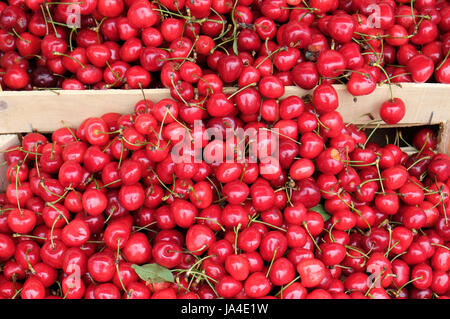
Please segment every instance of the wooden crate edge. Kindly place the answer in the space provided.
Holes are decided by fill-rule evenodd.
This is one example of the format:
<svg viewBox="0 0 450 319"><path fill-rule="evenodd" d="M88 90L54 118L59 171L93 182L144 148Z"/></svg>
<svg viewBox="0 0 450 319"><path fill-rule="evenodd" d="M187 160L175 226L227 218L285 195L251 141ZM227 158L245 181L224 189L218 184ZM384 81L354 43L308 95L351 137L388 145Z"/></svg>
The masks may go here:
<svg viewBox="0 0 450 319"><path fill-rule="evenodd" d="M5 191L8 183L6 179L7 165L5 165L4 152L4 151L10 147L14 146L19 145L20 142L18 134L0 134L0 192L1 192Z"/></svg>

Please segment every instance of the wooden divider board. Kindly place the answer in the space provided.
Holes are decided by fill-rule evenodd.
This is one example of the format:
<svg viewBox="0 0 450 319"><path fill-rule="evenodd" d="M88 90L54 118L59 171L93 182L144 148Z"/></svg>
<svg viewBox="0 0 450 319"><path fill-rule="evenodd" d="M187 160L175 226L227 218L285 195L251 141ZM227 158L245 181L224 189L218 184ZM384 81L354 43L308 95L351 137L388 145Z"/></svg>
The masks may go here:
<svg viewBox="0 0 450 319"><path fill-rule="evenodd" d="M143 98L142 90L87 90L85 91L61 91L57 93L50 91L8 91L0 92L0 134L9 133L29 132L35 130L42 132L50 132L63 126L63 120L67 126L76 127L88 116L99 116L108 112L128 113L132 111L135 103ZM400 86L393 86L394 96L402 98L407 106L407 111L404 119L395 126L406 126L443 123L450 119L450 85L440 84L419 84L405 83ZM340 101L339 111L347 123L365 124L374 120L366 114L371 113L375 120L379 119L378 111L381 103L390 98L389 87L385 85L379 87L370 95L355 97L349 94L344 85L335 85ZM144 91L145 97L153 101L170 97L168 89L149 89ZM284 96L293 95L303 96L312 92L292 86L286 88ZM235 88L227 88L230 93Z"/></svg>
<svg viewBox="0 0 450 319"><path fill-rule="evenodd" d="M440 133L438 137L438 145L437 150L442 153L444 153L448 155L450 155L450 119L443 123L441 124Z"/></svg>

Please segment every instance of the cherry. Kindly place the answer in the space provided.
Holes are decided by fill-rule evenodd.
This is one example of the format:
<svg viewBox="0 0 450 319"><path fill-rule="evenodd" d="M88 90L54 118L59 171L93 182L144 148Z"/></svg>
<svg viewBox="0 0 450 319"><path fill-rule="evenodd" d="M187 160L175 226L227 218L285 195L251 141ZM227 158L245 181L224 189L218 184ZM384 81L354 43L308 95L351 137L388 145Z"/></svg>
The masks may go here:
<svg viewBox="0 0 450 319"><path fill-rule="evenodd" d="M320 284L325 275L325 266L320 260L316 259L308 259L302 261L297 264L296 268L301 277L301 284L303 287L310 288L315 287Z"/></svg>
<svg viewBox="0 0 450 319"><path fill-rule="evenodd" d="M314 89L313 94L313 104L317 111L324 113L328 112L333 111L337 108L338 104L338 99L336 90L331 85L327 84L321 84Z"/></svg>
<svg viewBox="0 0 450 319"><path fill-rule="evenodd" d="M244 289L245 293L248 297L255 298L260 298L266 296L270 291L272 287L270 280L266 277L264 273L260 272L254 272L247 278L244 284Z"/></svg>
<svg viewBox="0 0 450 319"><path fill-rule="evenodd" d="M220 77L223 81L228 83L236 81L239 77L243 70L244 66L242 60L238 56L234 55L225 55L219 59L218 68L217 70Z"/></svg>
<svg viewBox="0 0 450 319"><path fill-rule="evenodd" d="M269 278L272 284L276 286L281 286L290 283L295 277L295 268L291 261L286 258L282 257L275 260L269 273Z"/></svg>
<svg viewBox="0 0 450 319"><path fill-rule="evenodd" d="M287 248L287 240L284 235L277 231L270 231L262 237L259 249L259 251L263 260L268 261L275 260L283 255Z"/></svg>
<svg viewBox="0 0 450 319"><path fill-rule="evenodd" d="M414 280L413 283L414 287L418 288L419 289L426 289L430 287L432 283L433 277L433 271L432 269L429 265L422 263L414 266L411 270L411 279Z"/></svg>
<svg viewBox="0 0 450 319"><path fill-rule="evenodd" d="M66 299L80 299L84 296L86 292L86 288L84 282L72 276L68 276L64 278L63 279L61 283L62 288L62 292L64 295Z"/></svg>
<svg viewBox="0 0 450 319"><path fill-rule="evenodd" d="M228 203L233 204L239 204L245 200L248 196L250 191L248 186L244 183L239 181L232 181L225 184L222 190L227 199Z"/></svg>
<svg viewBox="0 0 450 319"><path fill-rule="evenodd" d="M216 286L217 292L219 295L225 298L231 298L237 295L242 289L242 283L239 281L230 276L223 276L219 281Z"/></svg>
<svg viewBox="0 0 450 319"><path fill-rule="evenodd" d="M111 283L101 283L103 284L99 284L94 290L94 293L95 299L120 299L120 291L118 287Z"/></svg>
<svg viewBox="0 0 450 319"><path fill-rule="evenodd" d="M268 209L272 207L274 200L275 195L273 190L270 186L262 184L258 185L259 184L253 184L250 188L250 195L252 199L252 203L254 207L257 211L263 211Z"/></svg>
<svg viewBox="0 0 450 319"><path fill-rule="evenodd" d="M40 252L40 256L43 262L54 268L58 269L62 269L62 257L64 253L67 249L67 247L61 240L57 239L51 240L46 240L41 248Z"/></svg>
<svg viewBox="0 0 450 319"><path fill-rule="evenodd" d="M250 266L248 261L244 256L240 255L230 255L226 257L224 267L225 265L225 270L229 273L231 277L238 281L242 281L246 279L248 276L250 272Z"/></svg>
<svg viewBox="0 0 450 319"><path fill-rule="evenodd" d="M317 59L317 68L320 75L324 77L336 77L343 73L346 67L345 59L343 55L338 51L330 50L325 51L321 52Z"/></svg>
<svg viewBox="0 0 450 319"><path fill-rule="evenodd" d="M46 295L45 287L41 281L36 278L31 277L26 280L23 285L20 295L22 299L43 299Z"/></svg>
<svg viewBox="0 0 450 319"><path fill-rule="evenodd" d="M207 226L201 225L192 225L188 230L186 234L186 247L192 254L196 255L200 255L210 247L214 243L215 239L214 233Z"/></svg>
<svg viewBox="0 0 450 319"><path fill-rule="evenodd" d="M11 238L8 236L4 234L0 234L0 244L2 248L0 257L5 260L6 260L13 256L15 252L15 245Z"/></svg>
<svg viewBox="0 0 450 319"><path fill-rule="evenodd" d="M100 282L106 282L110 281L113 277L116 270L114 264L114 257L110 254L106 252L98 252L88 258L87 267L88 271L90 275L95 281Z"/></svg>
<svg viewBox="0 0 450 319"><path fill-rule="evenodd" d="M313 88L317 85L319 77L318 71L315 63L311 62L302 62L292 67L291 74L293 82L300 87L308 90Z"/></svg>
<svg viewBox="0 0 450 319"><path fill-rule="evenodd" d="M123 206L123 207L129 211L133 211L138 209L143 205L145 198L145 194L143 188L140 184L135 184L131 185L123 185L120 189L119 194L119 198L120 202Z"/></svg>
<svg viewBox="0 0 450 319"><path fill-rule="evenodd" d="M259 231L254 228L246 228L241 232L240 232L237 240L237 244L239 248L246 252L246 253L255 251L259 246L261 242L261 235Z"/></svg>
<svg viewBox="0 0 450 319"><path fill-rule="evenodd" d="M376 86L377 80L370 71L367 67L363 66L356 69L351 74L348 82L347 83L347 89L352 95L356 96L367 95L371 93L375 90Z"/></svg>
<svg viewBox="0 0 450 319"><path fill-rule="evenodd" d="M123 10L124 8L124 4L122 0L98 0L97 5L97 9L99 13L103 16L111 18L118 16Z"/></svg>
<svg viewBox="0 0 450 319"><path fill-rule="evenodd" d="M385 122L388 124L396 124L402 120L405 114L406 110L404 103L400 98L395 98L392 100L390 100L383 102L380 108L380 116L383 120Z"/></svg>
<svg viewBox="0 0 450 319"><path fill-rule="evenodd" d="M424 55L419 54L410 58L407 63L407 68L411 75L413 81L417 83L421 83L425 82L432 76L434 64L432 60L428 57Z"/></svg>
<svg viewBox="0 0 450 319"><path fill-rule="evenodd" d="M87 269L87 264L88 256L78 247L71 247L66 250L63 255L62 260L62 268L64 272L69 275L73 274L77 274L82 275L86 273Z"/></svg>
<svg viewBox="0 0 450 319"><path fill-rule="evenodd" d="M175 199L173 203L170 205L170 209L174 218L176 224L180 227L184 228L188 228L194 224L195 218L198 214L196 207L188 201L179 199Z"/></svg>
<svg viewBox="0 0 450 319"><path fill-rule="evenodd" d="M14 232L22 234L26 234L30 232L36 225L36 214L28 209L14 209L9 212L8 217L8 225L10 229Z"/></svg>
<svg viewBox="0 0 450 319"><path fill-rule="evenodd" d="M152 255L156 263L164 267L169 268L173 268L177 266L181 261L182 257L181 248L179 245L173 243L167 242L158 242L153 245L152 251Z"/></svg>
<svg viewBox="0 0 450 319"><path fill-rule="evenodd" d="M3 81L7 87L12 88L10 89L18 90L22 89L26 87L30 80L29 76L25 70L19 67L12 67L8 68L3 76Z"/></svg>

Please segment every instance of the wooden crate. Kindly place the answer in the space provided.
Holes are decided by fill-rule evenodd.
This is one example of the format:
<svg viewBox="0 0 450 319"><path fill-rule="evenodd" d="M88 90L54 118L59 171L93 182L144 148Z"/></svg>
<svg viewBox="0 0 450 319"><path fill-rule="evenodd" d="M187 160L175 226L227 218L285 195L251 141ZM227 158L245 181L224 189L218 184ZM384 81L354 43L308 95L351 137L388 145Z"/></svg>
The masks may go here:
<svg viewBox="0 0 450 319"><path fill-rule="evenodd" d="M165 89L149 89L147 90L115 90L63 91L8 91L0 92L0 151L14 144L18 144L17 134L34 131L43 132L51 132L63 126L76 127L86 118L92 116L99 116L108 112L128 113L132 111L135 103L144 98L154 101L170 97L169 91ZM406 114L402 121L393 127L431 125L440 125L438 150L450 155L450 85L440 84L421 84L405 83L393 86L393 95L403 99L407 108ZM380 120L378 112L381 103L390 98L389 86L385 85L378 87L371 95L356 97L349 94L344 85L335 85L339 97L340 105L338 110L342 115L345 122L360 125L374 126L373 121ZM286 88L285 96L293 95L304 96L312 92L292 86ZM3 156L0 152L0 191L5 186L4 173ZM232 92L235 88L227 88L227 92ZM391 127L383 123L381 127Z"/></svg>

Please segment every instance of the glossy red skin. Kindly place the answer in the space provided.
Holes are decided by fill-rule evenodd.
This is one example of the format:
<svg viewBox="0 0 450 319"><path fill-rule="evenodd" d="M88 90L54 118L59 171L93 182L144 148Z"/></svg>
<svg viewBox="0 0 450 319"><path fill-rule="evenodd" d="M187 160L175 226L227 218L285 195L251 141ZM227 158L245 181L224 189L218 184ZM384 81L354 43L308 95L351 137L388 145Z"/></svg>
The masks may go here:
<svg viewBox="0 0 450 319"><path fill-rule="evenodd" d="M404 103L401 99L397 98L395 98L391 101L384 101L380 108L380 115L383 120L388 124L395 124L401 121L403 118L406 112L406 108Z"/></svg>

